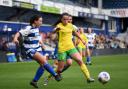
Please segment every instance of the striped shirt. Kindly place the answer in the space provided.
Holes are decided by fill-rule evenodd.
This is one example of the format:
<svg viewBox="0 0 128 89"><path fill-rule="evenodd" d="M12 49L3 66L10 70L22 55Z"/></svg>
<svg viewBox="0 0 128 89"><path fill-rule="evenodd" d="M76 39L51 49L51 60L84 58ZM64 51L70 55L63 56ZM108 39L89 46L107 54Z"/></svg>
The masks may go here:
<svg viewBox="0 0 128 89"><path fill-rule="evenodd" d="M88 46L90 47L94 47L94 42L96 34L94 33L89 33L91 34L86 34L88 41Z"/></svg>
<svg viewBox="0 0 128 89"><path fill-rule="evenodd" d="M19 32L23 37L24 38L23 45L26 50L33 49L35 49L37 51L42 51L42 49L39 43L40 38L39 29L40 28L34 28L31 26L26 26L25 28L20 30Z"/></svg>

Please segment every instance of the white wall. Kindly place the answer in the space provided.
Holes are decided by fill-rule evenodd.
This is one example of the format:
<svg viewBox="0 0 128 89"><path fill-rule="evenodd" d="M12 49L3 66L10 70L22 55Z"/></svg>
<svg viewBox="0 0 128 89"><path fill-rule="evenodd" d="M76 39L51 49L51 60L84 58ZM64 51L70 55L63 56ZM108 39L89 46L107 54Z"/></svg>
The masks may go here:
<svg viewBox="0 0 128 89"><path fill-rule="evenodd" d="M0 0L0 5L4 6L8 6L11 7L12 5L12 0Z"/></svg>
<svg viewBox="0 0 128 89"><path fill-rule="evenodd" d="M124 9L106 9L102 10L102 13L109 16L118 17L128 17L128 8Z"/></svg>

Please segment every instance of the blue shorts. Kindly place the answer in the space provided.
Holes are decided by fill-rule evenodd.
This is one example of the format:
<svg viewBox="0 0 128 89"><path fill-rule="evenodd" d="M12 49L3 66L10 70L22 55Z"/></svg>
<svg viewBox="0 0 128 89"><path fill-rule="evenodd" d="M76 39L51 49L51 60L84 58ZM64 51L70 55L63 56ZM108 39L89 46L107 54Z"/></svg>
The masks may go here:
<svg viewBox="0 0 128 89"><path fill-rule="evenodd" d="M57 45L54 51L54 54L52 56L53 61L54 59L58 59L58 50Z"/></svg>
<svg viewBox="0 0 128 89"><path fill-rule="evenodd" d="M26 50L26 52L27 56L33 59L33 57L37 51L38 52L41 53L43 55L47 54L46 53L42 51L38 51L35 49L30 49Z"/></svg>
<svg viewBox="0 0 128 89"><path fill-rule="evenodd" d="M92 46L87 47L91 50L93 50L94 47Z"/></svg>

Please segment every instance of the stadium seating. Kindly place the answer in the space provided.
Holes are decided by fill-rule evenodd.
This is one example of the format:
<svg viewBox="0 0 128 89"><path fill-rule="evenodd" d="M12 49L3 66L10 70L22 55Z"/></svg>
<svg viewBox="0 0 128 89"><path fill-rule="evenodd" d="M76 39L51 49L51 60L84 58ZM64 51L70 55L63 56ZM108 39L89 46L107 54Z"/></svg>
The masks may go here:
<svg viewBox="0 0 128 89"><path fill-rule="evenodd" d="M128 0L103 0L103 8L108 9L114 9L123 8L127 8L128 6Z"/></svg>
<svg viewBox="0 0 128 89"><path fill-rule="evenodd" d="M1 14L0 15L0 20L6 21L8 17L9 17L16 13L16 9L11 8L7 7L0 6L0 13L3 13Z"/></svg>

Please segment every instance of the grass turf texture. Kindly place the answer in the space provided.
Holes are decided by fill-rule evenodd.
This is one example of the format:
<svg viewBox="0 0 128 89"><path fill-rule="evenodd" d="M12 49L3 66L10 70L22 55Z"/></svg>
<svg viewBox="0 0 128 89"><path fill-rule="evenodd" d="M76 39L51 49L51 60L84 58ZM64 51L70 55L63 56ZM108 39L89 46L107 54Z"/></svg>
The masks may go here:
<svg viewBox="0 0 128 89"><path fill-rule="evenodd" d="M45 73L39 81L38 86L39 84L39 89L128 89L128 55L115 55L111 56L101 56L93 57L93 65L89 66L88 67L90 71L92 76L94 77L96 81L94 83L88 84L87 84L85 79L78 65L74 62L73 63L73 64L68 70L63 73L63 80L59 82L54 81L56 80L51 80L47 86L44 86L43 83L43 77L47 75L46 71ZM38 64L35 62L20 62L18 63L1 63L0 66L0 89L34 89L33 87L29 85L29 83L35 74ZM111 79L107 84L103 85L102 84L98 82L97 77L100 71L108 71L106 72L110 73Z"/></svg>

